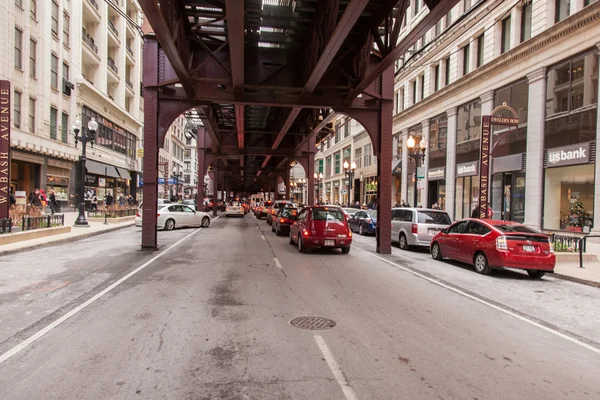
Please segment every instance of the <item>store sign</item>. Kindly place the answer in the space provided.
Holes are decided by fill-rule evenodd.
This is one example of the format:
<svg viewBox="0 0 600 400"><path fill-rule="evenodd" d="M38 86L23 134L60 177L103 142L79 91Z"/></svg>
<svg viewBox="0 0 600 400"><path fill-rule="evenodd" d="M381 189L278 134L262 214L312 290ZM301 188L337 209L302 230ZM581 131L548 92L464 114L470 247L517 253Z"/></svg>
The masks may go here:
<svg viewBox="0 0 600 400"><path fill-rule="evenodd" d="M457 165L457 172L456 177L476 176L478 173L477 163L476 161L472 161L472 162L465 163Z"/></svg>
<svg viewBox="0 0 600 400"><path fill-rule="evenodd" d="M441 167L437 168L429 169L427 174L428 178L428 180L432 181L433 180L440 180L445 179L445 167Z"/></svg>
<svg viewBox="0 0 600 400"><path fill-rule="evenodd" d="M137 157L140 158L140 159L144 157L144 150L145 149L141 148L137 150Z"/></svg>
<svg viewBox="0 0 600 400"><path fill-rule="evenodd" d="M560 148L548 149L547 152L548 167L553 167L589 163L590 157L590 142L562 147Z"/></svg>
<svg viewBox="0 0 600 400"><path fill-rule="evenodd" d="M523 153L516 154L502 157L494 158L492 160L492 173L498 173L515 171L519 171L523 169Z"/></svg>
<svg viewBox="0 0 600 400"><path fill-rule="evenodd" d="M0 82L0 219L4 219L9 218L9 208L10 204L8 200L10 180L9 172L10 166L10 135L11 131L10 120L11 105L10 98L10 82L4 80Z"/></svg>

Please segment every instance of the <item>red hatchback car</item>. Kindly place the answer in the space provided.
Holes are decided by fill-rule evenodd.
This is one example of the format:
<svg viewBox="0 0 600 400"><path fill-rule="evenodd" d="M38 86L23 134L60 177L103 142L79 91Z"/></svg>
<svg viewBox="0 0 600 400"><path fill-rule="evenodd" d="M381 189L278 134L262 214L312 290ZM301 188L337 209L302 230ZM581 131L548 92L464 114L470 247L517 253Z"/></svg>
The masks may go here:
<svg viewBox="0 0 600 400"><path fill-rule="evenodd" d="M343 254L349 254L352 241L352 233L348 225L347 218L341 207L333 206L315 206L304 208L299 214L296 221L291 226L289 240L290 244L296 244L300 252L304 253L311 248L340 248Z"/></svg>
<svg viewBox="0 0 600 400"><path fill-rule="evenodd" d="M496 220L466 219L457 222L435 235L431 242L431 254L434 259L439 260L446 258L474 265L476 272L483 274L489 274L492 269L511 268L526 270L532 278L540 278L547 272L554 272L556 258L548 236L533 230L522 224L512 222Z"/></svg>

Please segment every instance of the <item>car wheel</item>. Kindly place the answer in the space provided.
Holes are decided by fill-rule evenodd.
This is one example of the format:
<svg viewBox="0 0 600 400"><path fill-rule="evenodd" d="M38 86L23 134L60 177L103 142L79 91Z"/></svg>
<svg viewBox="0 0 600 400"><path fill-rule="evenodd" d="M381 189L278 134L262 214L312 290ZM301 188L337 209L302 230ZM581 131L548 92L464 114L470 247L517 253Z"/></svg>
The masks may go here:
<svg viewBox="0 0 600 400"><path fill-rule="evenodd" d="M300 253L306 253L306 250L303 244L303 241L301 236L299 234L298 239L298 249Z"/></svg>
<svg viewBox="0 0 600 400"><path fill-rule="evenodd" d="M439 244L436 242L434 242L431 247L431 254L433 259L436 260L440 261L444 259L443 258Z"/></svg>
<svg viewBox="0 0 600 400"><path fill-rule="evenodd" d="M350 247L346 247L348 248L341 248L342 254L348 254L350 251Z"/></svg>
<svg viewBox="0 0 600 400"><path fill-rule="evenodd" d="M293 236L290 232L289 239L289 243L290 245L294 245L295 243L293 239Z"/></svg>
<svg viewBox="0 0 600 400"><path fill-rule="evenodd" d="M528 270L527 272L531 278L536 279L540 279L545 275L545 271L533 270Z"/></svg>
<svg viewBox="0 0 600 400"><path fill-rule="evenodd" d="M364 235L363 225L361 225L363 224L359 225L359 233L360 235Z"/></svg>
<svg viewBox="0 0 600 400"><path fill-rule="evenodd" d="M404 250L408 250L409 247L407 241L406 237L402 232L399 237L399 245L400 249Z"/></svg>
<svg viewBox="0 0 600 400"><path fill-rule="evenodd" d="M210 223L211 222L209 217L203 217L201 225L204 229L205 228L209 227Z"/></svg>
<svg viewBox="0 0 600 400"><path fill-rule="evenodd" d="M167 230L169 231L174 229L175 227L175 221L172 219L168 219L165 223L165 230Z"/></svg>
<svg viewBox="0 0 600 400"><path fill-rule="evenodd" d="M474 261L474 265L476 272L483 275L487 275L491 272L491 268L490 268L486 257L484 253L480 252L479 252L475 254Z"/></svg>

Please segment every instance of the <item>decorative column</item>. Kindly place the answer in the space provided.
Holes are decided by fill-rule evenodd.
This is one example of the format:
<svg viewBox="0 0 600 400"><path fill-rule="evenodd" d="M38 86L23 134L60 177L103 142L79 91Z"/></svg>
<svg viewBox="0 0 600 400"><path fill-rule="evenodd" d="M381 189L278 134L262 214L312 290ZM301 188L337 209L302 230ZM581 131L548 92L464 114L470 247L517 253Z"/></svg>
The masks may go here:
<svg viewBox="0 0 600 400"><path fill-rule="evenodd" d="M598 151L600 144L600 111L597 107L597 120L596 143L596 151L595 174L595 181L596 183L594 187L594 214L593 227L592 229L596 235L600 230L600 167L600 163L598 160ZM598 80L598 93L600 93L600 80ZM600 49L600 42L595 45Z"/></svg>
<svg viewBox="0 0 600 400"><path fill-rule="evenodd" d="M286 163L284 180L285 190L285 200L290 200L290 167L289 163Z"/></svg>
<svg viewBox="0 0 600 400"><path fill-rule="evenodd" d="M452 219L454 219L455 211L455 198L456 176L456 150L457 134L456 130L457 120L457 108L454 107L446 111L447 117L447 147L446 170L446 210Z"/></svg>
<svg viewBox="0 0 600 400"><path fill-rule="evenodd" d="M494 108L494 92L495 91L492 90L485 92L480 96L481 104L481 115L491 115L492 112Z"/></svg>
<svg viewBox="0 0 600 400"><path fill-rule="evenodd" d="M408 168L409 164L408 155L407 141L408 137L408 132L405 130L400 133L399 140L403 141L402 142L402 160L401 183L401 200L408 204Z"/></svg>
<svg viewBox="0 0 600 400"><path fill-rule="evenodd" d="M427 172L429 168L429 138L430 130L429 119L425 119L427 120L422 121L422 137L425 141L427 145L425 153L425 157L422 164L424 175L422 179L423 185L420 196L420 203L422 207L427 208L431 206L431 204L428 204L428 179Z"/></svg>

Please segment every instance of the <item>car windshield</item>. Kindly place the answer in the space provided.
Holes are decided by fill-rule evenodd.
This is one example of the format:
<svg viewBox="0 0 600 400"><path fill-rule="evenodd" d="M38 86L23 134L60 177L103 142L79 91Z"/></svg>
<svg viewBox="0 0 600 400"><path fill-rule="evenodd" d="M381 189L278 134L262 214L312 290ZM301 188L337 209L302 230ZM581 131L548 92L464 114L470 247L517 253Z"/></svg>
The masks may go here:
<svg viewBox="0 0 600 400"><path fill-rule="evenodd" d="M375 219L377 219L377 210L367 210L366 212L369 217Z"/></svg>
<svg viewBox="0 0 600 400"><path fill-rule="evenodd" d="M264 206L266 207L270 207L272 204L272 202L270 201L266 202L264 202Z"/></svg>
<svg viewBox="0 0 600 400"><path fill-rule="evenodd" d="M506 224L507 225L501 224L503 225L494 225L494 227L504 232L508 232L508 233L512 232L519 233L530 233L537 234L541 232L539 232L534 230L524 225L520 225Z"/></svg>
<svg viewBox="0 0 600 400"><path fill-rule="evenodd" d="M351 208L345 208L344 210L349 214L353 215L354 214L355 214L360 211L359 209Z"/></svg>
<svg viewBox="0 0 600 400"><path fill-rule="evenodd" d="M449 216L446 212L426 211L418 211L418 223L425 224L433 224L446 225L450 225L452 222Z"/></svg>
<svg viewBox="0 0 600 400"><path fill-rule="evenodd" d="M334 220L343 221L344 217L341 209L337 208L319 207L315 207L317 208L313 208L313 214L312 219L317 221Z"/></svg>
<svg viewBox="0 0 600 400"><path fill-rule="evenodd" d="M284 208L282 212L281 210L281 216L285 218L294 219L297 217L298 213L297 209L295 208Z"/></svg>
<svg viewBox="0 0 600 400"><path fill-rule="evenodd" d="M241 203L237 202L230 202L230 204L228 205L235 207L240 207L241 205Z"/></svg>

